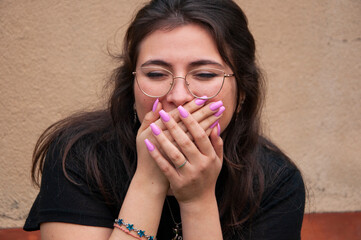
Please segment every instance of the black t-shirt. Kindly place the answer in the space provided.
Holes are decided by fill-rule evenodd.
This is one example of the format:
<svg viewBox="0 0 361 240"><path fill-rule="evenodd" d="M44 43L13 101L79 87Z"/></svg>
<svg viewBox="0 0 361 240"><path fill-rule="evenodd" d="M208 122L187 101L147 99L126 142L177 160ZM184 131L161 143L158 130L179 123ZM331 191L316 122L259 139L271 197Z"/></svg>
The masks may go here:
<svg viewBox="0 0 361 240"><path fill-rule="evenodd" d="M64 174L60 151L56 146L48 152L44 166L40 191L31 209L23 229L28 231L39 230L41 222L62 222L92 226L113 228L113 221L117 218L121 206L117 204L107 204L101 193L89 185L85 172L85 166L80 156L70 154L71 159L66 166L68 176L74 181L72 183ZM304 184L299 170L282 155L264 148L264 157L261 163L265 176L265 189L259 210L250 220L245 223L241 231L235 231L231 239L268 239L287 240L300 239L300 232L303 218L305 199L305 193ZM168 196L165 202L157 235L158 240L168 240L174 238L173 228L180 220L179 205L174 197ZM170 212L169 205L172 210L173 217Z"/></svg>

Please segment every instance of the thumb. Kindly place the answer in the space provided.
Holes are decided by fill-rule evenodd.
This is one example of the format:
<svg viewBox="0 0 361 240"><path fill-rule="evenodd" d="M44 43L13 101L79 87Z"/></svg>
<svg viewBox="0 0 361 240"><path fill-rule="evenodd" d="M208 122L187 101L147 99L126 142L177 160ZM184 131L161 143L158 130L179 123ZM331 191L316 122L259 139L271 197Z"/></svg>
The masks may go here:
<svg viewBox="0 0 361 240"><path fill-rule="evenodd" d="M149 112L145 115L141 125L138 131L138 132L142 132L143 131L147 128L149 127L149 125L158 119L159 119L159 112L162 108L162 104L160 103L158 98L157 98L154 103L153 106L152 111Z"/></svg>
<svg viewBox="0 0 361 240"><path fill-rule="evenodd" d="M220 138L220 133L221 131L219 123L212 129L210 136L210 139L213 147L216 153L216 154L221 161L223 161L223 141L221 137Z"/></svg>

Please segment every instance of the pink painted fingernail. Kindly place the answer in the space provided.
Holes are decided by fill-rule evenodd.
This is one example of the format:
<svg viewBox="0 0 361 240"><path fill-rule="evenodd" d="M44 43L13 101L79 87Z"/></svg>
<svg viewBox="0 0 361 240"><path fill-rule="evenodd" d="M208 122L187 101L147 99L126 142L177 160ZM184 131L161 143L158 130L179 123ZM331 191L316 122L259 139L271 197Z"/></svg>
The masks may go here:
<svg viewBox="0 0 361 240"><path fill-rule="evenodd" d="M197 98L195 101L196 104L200 106L204 104L207 100L208 99L203 99ZM202 98L206 98L208 96L202 96Z"/></svg>
<svg viewBox="0 0 361 240"><path fill-rule="evenodd" d="M147 139L144 140L144 141L148 150L151 152L152 151L155 149L154 145Z"/></svg>
<svg viewBox="0 0 361 240"><path fill-rule="evenodd" d="M150 126L152 131L156 136L160 134L161 132L160 128L154 123L150 124Z"/></svg>
<svg viewBox="0 0 361 240"><path fill-rule="evenodd" d="M213 111L217 110L219 108L223 105L223 103L220 99L220 101L215 102L210 105L210 109Z"/></svg>
<svg viewBox="0 0 361 240"><path fill-rule="evenodd" d="M167 113L163 110L162 109L159 113L160 116L164 122L168 122L170 119L170 117L168 113Z"/></svg>
<svg viewBox="0 0 361 240"><path fill-rule="evenodd" d="M211 128L213 128L218 124L219 120L217 120L217 121L213 123L210 127Z"/></svg>
<svg viewBox="0 0 361 240"><path fill-rule="evenodd" d="M215 113L214 116L218 117L225 111L225 107L223 106L221 106L218 111L218 112Z"/></svg>
<svg viewBox="0 0 361 240"><path fill-rule="evenodd" d="M189 114L188 114L187 110L182 107L183 106L178 106L178 109L180 114L183 118L187 118Z"/></svg>
<svg viewBox="0 0 361 240"><path fill-rule="evenodd" d="M153 112L155 112L159 102L159 99L157 98L154 103L152 109Z"/></svg>
<svg viewBox="0 0 361 240"><path fill-rule="evenodd" d="M218 136L220 136L221 130L220 124L218 122L217 125L217 132Z"/></svg>

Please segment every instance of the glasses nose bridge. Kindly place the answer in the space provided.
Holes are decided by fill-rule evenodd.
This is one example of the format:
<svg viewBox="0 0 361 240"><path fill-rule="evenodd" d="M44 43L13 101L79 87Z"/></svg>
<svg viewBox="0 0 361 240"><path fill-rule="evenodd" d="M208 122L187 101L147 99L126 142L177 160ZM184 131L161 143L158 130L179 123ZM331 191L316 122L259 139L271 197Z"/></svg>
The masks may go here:
<svg viewBox="0 0 361 240"><path fill-rule="evenodd" d="M186 76L182 77L183 76L173 76L173 80L179 78L186 80Z"/></svg>
<svg viewBox="0 0 361 240"><path fill-rule="evenodd" d="M172 82L171 87L168 93L167 94L174 89L175 85L176 85L176 81L174 80L179 79L184 79L184 83L182 84L185 88L188 91L186 92L190 92L190 90L188 86L189 86L189 82L188 84L186 77L188 75L183 76L185 77L181 76L176 76L172 75L172 80L173 78Z"/></svg>
<svg viewBox="0 0 361 240"><path fill-rule="evenodd" d="M173 80L172 82L172 86L176 85L175 84L175 80L178 79L184 79L185 84L188 89L188 83L186 77L188 75L183 76L185 77L181 76L172 76Z"/></svg>

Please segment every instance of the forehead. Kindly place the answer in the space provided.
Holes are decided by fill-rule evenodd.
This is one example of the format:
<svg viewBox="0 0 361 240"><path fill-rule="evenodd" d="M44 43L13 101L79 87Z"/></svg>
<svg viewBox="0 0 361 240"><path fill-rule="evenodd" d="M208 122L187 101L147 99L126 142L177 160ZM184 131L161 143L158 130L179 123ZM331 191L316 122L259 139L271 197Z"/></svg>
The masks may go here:
<svg viewBox="0 0 361 240"><path fill-rule="evenodd" d="M166 61L172 64L175 63L182 63L186 64L190 61L195 61L201 59L208 59L223 64L223 60L219 53L217 46L211 34L204 28L195 24L190 24L186 25L183 25L170 30L156 30L143 39L139 46L139 52L137 66L138 67L143 63L150 60L159 59Z"/></svg>

